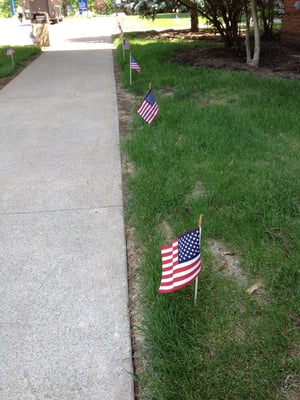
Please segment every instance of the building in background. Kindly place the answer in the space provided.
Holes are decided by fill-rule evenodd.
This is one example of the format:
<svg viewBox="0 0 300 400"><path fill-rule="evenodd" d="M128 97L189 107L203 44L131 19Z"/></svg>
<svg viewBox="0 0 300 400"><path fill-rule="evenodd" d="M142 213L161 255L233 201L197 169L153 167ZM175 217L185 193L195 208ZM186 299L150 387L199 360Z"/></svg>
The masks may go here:
<svg viewBox="0 0 300 400"><path fill-rule="evenodd" d="M281 34L281 43L286 46L291 47L296 49L300 49L300 1L290 0L284 0L284 11L282 23Z"/></svg>

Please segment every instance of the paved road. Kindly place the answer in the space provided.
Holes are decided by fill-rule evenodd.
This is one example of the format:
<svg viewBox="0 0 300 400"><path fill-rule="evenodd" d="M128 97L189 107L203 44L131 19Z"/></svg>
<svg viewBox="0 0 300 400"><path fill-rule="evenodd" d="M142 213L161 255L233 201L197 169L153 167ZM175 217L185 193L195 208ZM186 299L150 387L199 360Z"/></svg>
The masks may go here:
<svg viewBox="0 0 300 400"><path fill-rule="evenodd" d="M4 88L0 92L0 285L1 297L0 314L0 400L130 400L134 398L133 391L131 349L128 310L126 255L123 214L117 107L110 36L114 22L111 17L63 23L50 28L52 46Z"/></svg>

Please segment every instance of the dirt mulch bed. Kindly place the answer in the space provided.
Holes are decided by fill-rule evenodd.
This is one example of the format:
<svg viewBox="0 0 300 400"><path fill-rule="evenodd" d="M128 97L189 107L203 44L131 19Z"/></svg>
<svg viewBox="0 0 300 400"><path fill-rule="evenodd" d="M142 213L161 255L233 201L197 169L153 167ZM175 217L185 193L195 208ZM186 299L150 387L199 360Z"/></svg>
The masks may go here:
<svg viewBox="0 0 300 400"><path fill-rule="evenodd" d="M161 32L142 33L141 36L150 39L156 39L171 40L182 39L191 42L204 41L208 42L208 46L202 47L201 46L189 47L180 52L169 61L185 65L213 68L218 69L240 71L246 71L264 76L275 76L283 78L289 78L300 79L300 50L288 48L280 44L279 35L275 36L274 40L261 42L260 64L257 69L246 64L246 56L245 51L234 52L225 48L219 36L204 29L197 33L193 33L186 31L176 31L172 30Z"/></svg>

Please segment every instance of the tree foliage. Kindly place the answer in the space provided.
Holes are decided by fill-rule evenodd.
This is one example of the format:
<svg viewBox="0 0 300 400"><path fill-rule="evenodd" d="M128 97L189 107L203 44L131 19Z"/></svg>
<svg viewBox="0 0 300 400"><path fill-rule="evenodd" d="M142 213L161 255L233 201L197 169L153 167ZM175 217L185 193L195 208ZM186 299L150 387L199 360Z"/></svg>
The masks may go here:
<svg viewBox="0 0 300 400"><path fill-rule="evenodd" d="M247 15L247 9L253 2L249 0L170 0L154 0L150 1L142 0L136 0L131 3L133 11L141 15L155 17L156 12L165 12L176 8L180 5L185 7L190 11L191 17L191 31L198 31L198 15L204 17L216 30L220 35L224 43L227 48L239 48L244 39L242 38L240 26L243 15ZM256 5L258 15L262 23L264 37L269 39L272 35L274 18L279 14L282 9L283 0L257 0Z"/></svg>
<svg viewBox="0 0 300 400"><path fill-rule="evenodd" d="M263 26L263 34L264 38L269 39L272 37L273 33L273 27L274 19L277 17L281 17L281 16L283 12L283 1L281 0L257 0L257 6L259 11L261 22Z"/></svg>
<svg viewBox="0 0 300 400"><path fill-rule="evenodd" d="M8 17L12 16L12 12L10 2L9 0L2 0L4 1L0 1L0 17Z"/></svg>
<svg viewBox="0 0 300 400"><path fill-rule="evenodd" d="M243 12L243 2L240 0L203 0L197 1L199 14L206 18L215 28L221 36L226 47L238 47L240 43L239 26Z"/></svg>
<svg viewBox="0 0 300 400"><path fill-rule="evenodd" d="M157 13L162 12L173 12L174 7L178 6L179 1L170 0L166 0L162 1L158 0L149 0L151 1L143 0L135 0L126 5L125 6L126 12L131 13L138 14L144 17L149 17L153 18Z"/></svg>

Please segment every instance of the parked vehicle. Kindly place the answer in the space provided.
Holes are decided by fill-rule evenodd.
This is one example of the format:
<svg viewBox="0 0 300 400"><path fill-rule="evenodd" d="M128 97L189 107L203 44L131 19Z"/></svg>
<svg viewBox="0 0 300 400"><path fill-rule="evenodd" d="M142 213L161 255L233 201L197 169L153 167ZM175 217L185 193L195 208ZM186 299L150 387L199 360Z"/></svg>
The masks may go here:
<svg viewBox="0 0 300 400"><path fill-rule="evenodd" d="M53 23L57 23L63 20L62 9L61 4L61 0L23 0L23 4L25 16L26 19L35 19L36 15L40 13L48 13L49 17L49 21Z"/></svg>

